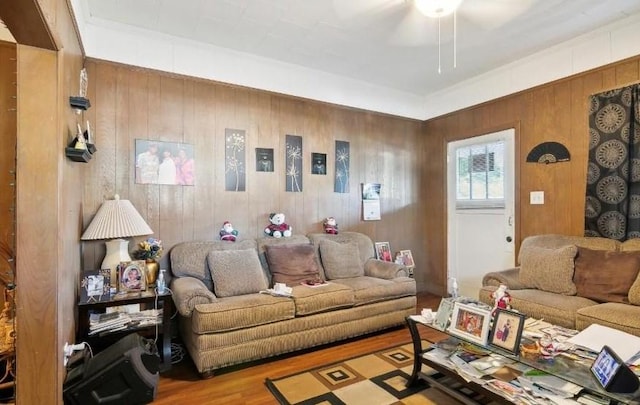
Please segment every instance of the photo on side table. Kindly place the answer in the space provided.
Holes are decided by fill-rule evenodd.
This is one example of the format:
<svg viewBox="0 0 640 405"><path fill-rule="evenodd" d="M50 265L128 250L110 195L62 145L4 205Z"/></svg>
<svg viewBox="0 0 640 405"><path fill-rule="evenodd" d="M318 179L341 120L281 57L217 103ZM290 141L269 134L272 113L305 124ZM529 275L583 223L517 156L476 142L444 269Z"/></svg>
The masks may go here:
<svg viewBox="0 0 640 405"><path fill-rule="evenodd" d="M144 260L134 260L136 261L125 262L121 262L118 268L118 276L119 280L118 291L120 293L138 292L146 290L146 268Z"/></svg>
<svg viewBox="0 0 640 405"><path fill-rule="evenodd" d="M494 325L489 342L490 345L505 350L510 353L516 355L519 353L520 342L525 321L525 315L515 312L499 308L495 314Z"/></svg>
<svg viewBox="0 0 640 405"><path fill-rule="evenodd" d="M110 296L110 277L111 269L102 269L100 270L90 270L83 272L80 285L81 285L80 303L84 303L99 302L103 300L109 300Z"/></svg>
<svg viewBox="0 0 640 405"><path fill-rule="evenodd" d="M433 323L433 327L444 332L449 325L449 323L453 310L454 306L454 300L451 298L442 298L436 314L435 319Z"/></svg>
<svg viewBox="0 0 640 405"><path fill-rule="evenodd" d="M376 258L383 261L392 262L392 258L390 246L389 242L376 242L375 245L376 254Z"/></svg>
<svg viewBox="0 0 640 405"><path fill-rule="evenodd" d="M454 306L449 332L453 335L457 336L463 339L482 346L486 346L490 330L491 310L456 302Z"/></svg>
<svg viewBox="0 0 640 405"><path fill-rule="evenodd" d="M411 269L415 267L415 265L411 250L401 250L400 253L402 260L403 265L406 267Z"/></svg>

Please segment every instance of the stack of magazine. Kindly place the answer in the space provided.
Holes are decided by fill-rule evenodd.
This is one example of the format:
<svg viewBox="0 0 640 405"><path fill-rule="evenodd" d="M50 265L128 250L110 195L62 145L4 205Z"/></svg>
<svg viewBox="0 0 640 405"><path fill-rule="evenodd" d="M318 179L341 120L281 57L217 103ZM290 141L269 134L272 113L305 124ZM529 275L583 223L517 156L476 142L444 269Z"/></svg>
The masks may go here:
<svg viewBox="0 0 640 405"><path fill-rule="evenodd" d="M151 309L133 313L116 312L106 313L95 313L90 315L89 331L89 335L104 334L110 333L123 330L130 328L137 328L162 324L162 309Z"/></svg>

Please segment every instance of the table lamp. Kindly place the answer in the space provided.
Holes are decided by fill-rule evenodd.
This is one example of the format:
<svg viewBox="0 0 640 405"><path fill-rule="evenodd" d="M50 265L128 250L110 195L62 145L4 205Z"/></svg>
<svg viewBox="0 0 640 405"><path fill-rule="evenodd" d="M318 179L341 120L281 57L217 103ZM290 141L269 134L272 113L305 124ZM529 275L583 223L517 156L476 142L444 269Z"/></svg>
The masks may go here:
<svg viewBox="0 0 640 405"><path fill-rule="evenodd" d="M132 261L128 251L128 245L129 241L121 238L154 234L154 233L129 200L121 200L117 194L113 200L108 200L104 201L82 236L80 240L106 240L106 254L101 265L101 269L111 269L111 286L116 285L117 279L117 266L124 261Z"/></svg>

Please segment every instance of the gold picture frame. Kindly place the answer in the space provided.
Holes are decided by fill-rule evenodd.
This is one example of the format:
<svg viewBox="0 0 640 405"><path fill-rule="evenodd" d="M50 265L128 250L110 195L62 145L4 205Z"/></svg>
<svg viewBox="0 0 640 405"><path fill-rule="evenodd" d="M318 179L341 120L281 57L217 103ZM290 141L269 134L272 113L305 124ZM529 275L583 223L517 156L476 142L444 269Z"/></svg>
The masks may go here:
<svg viewBox="0 0 640 405"><path fill-rule="evenodd" d="M140 292L146 290L146 265L144 260L134 260L136 261L122 262L118 265L118 289L119 293Z"/></svg>

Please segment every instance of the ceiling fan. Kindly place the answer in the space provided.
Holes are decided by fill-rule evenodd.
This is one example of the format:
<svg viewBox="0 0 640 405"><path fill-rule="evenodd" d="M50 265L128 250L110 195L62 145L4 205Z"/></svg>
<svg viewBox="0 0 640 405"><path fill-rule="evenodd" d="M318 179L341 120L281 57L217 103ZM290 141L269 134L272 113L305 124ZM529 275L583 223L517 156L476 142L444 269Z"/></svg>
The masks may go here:
<svg viewBox="0 0 640 405"><path fill-rule="evenodd" d="M418 46L435 43L438 37L434 33L433 21L437 23L440 19L446 20L453 19L454 10L457 18L461 19L463 23L470 23L484 30L493 30L498 28L524 12L533 4L536 0L347 0L333 0L334 8L340 18L351 23L366 25L379 22L383 22L394 26L388 40L391 44L401 46Z"/></svg>

